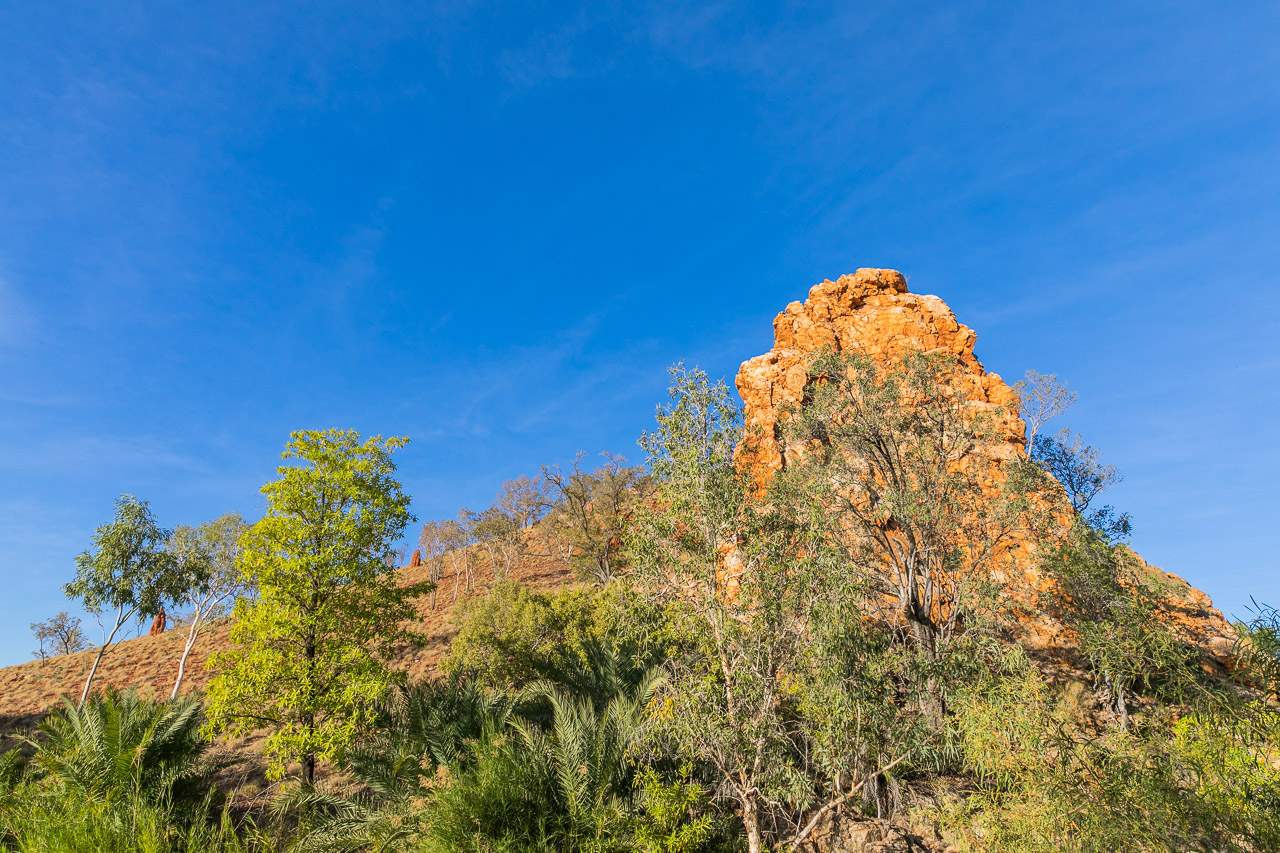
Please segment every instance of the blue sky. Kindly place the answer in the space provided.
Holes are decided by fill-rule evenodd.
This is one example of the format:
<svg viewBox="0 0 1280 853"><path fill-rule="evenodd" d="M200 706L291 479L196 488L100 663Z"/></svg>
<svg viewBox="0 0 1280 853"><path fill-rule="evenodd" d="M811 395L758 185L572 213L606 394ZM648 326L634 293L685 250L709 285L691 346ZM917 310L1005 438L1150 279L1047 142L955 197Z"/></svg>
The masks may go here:
<svg viewBox="0 0 1280 853"><path fill-rule="evenodd" d="M68 607L58 588L121 492L149 499L163 524L195 523L233 509L255 518L290 429L340 427L413 437L397 459L421 519L488 504L502 479L603 449L630 454L664 392L666 365L682 359L725 377L771 345L771 317L816 282L866 265L901 268L915 291L939 294L978 335L978 357L1011 380L1029 367L1067 377L1082 399L1066 420L1127 475L1109 498L1136 517L1135 548L1208 592L1225 612L1243 615L1249 594L1280 604L1273 535L1280 478L1280 7L1270 3L854 4L208 4L109 3L0 5L0 647L0 664L24 661L34 645L26 625Z"/></svg>

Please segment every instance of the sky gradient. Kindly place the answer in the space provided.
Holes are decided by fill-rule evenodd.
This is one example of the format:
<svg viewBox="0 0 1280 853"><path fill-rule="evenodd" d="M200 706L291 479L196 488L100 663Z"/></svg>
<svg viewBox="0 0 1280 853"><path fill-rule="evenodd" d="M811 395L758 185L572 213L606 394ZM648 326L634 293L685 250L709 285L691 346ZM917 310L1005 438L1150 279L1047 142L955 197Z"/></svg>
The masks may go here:
<svg viewBox="0 0 1280 853"><path fill-rule="evenodd" d="M642 458L635 441L664 395L667 365L682 360L731 379L742 361L771 347L771 318L821 279L869 266L902 269L915 292L939 294L978 335L978 358L1011 381L1030 368L1067 378L1081 400L1064 420L1126 475L1108 499L1134 516L1136 550L1206 591L1226 614L1243 615L1250 595L1280 605L1274 533L1280 463L1280 5L1260 3L866 4L213 4L0 4L0 666L31 657L30 623L69 608L59 588L122 492L149 500L163 525L197 523L233 509L255 519L290 429L340 427L413 438L396 460L421 520L488 505L503 479L604 449Z"/></svg>

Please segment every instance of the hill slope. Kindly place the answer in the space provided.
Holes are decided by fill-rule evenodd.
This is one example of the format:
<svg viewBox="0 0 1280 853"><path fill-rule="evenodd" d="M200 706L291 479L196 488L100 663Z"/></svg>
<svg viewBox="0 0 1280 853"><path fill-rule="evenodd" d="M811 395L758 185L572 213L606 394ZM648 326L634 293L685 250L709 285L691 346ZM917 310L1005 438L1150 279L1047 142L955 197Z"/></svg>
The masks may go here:
<svg viewBox="0 0 1280 853"><path fill-rule="evenodd" d="M0 732L9 731L30 723L65 696L78 697L97 649L0 669ZM137 687L143 694L166 695L171 691L185 639L181 628L128 640L113 646L104 657L94 687ZM460 589L454 601L452 575L441 582L434 611L425 599L417 603L422 619L419 627L429 638L424 648L404 650L398 662L414 679L432 675L456 630L453 618L462 602L486 593L495 575L485 559L479 559L473 590ZM230 623L222 619L204 629L189 658L182 692L203 689L211 675L204 665L211 654L229 647ZM512 570L511 576L537 589L552 589L570 586L574 581L573 569L561 560L544 556L526 556ZM397 569L406 583L426 580L428 569L424 566Z"/></svg>

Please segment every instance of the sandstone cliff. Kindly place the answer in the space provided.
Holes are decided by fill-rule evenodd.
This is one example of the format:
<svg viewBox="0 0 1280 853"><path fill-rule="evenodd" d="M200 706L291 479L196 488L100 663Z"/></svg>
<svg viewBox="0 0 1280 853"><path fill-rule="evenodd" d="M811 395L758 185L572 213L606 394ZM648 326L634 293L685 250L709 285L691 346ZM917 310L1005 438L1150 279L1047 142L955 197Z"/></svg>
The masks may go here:
<svg viewBox="0 0 1280 853"><path fill-rule="evenodd" d="M801 403L811 379L807 366L822 351L857 352L887 363L913 352L947 352L957 357L963 372L956 391L973 406L994 413L1000 425L998 440L982 450L985 479L993 484L1002 480L1000 461L1025 455L1025 427L1019 415L1018 394L997 374L987 372L974 354L976 333L960 323L947 305L937 296L909 293L904 275L894 270L862 269L833 281L826 280L812 287L805 302L792 302L774 320L775 345L769 352L743 362L735 382L744 403L746 424L752 437L742 448L742 458L767 473L785 467L789 453L779 421L787 407ZM1233 631L1205 594L1174 575L1146 567L1163 581L1170 596L1169 622L1219 663L1225 662ZM1012 606L1019 614L1024 642L1035 648L1069 647L1069 637L1044 609L1047 583L1036 570L1032 549L1023 549L1014 571L1002 579Z"/></svg>

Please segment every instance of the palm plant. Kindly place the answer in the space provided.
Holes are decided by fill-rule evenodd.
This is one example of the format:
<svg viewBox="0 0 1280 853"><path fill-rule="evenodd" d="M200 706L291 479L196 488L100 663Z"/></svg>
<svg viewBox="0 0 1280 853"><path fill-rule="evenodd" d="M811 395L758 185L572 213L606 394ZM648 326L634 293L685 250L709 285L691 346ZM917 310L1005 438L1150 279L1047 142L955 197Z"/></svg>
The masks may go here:
<svg viewBox="0 0 1280 853"><path fill-rule="evenodd" d="M656 670L645 674L633 689L625 692L622 680L614 682L619 691L601 705L589 696L576 696L545 682L533 685L526 691L526 698L538 697L549 704L552 725L546 729L519 718L511 723L529 760L552 793L555 802L563 816L563 840L574 846L607 847L616 827L624 825L632 806L632 768L627 757L638 747L644 732L645 712L659 681Z"/></svg>
<svg viewBox="0 0 1280 853"><path fill-rule="evenodd" d="M378 707L376 732L349 750L346 768L362 790L351 796L331 790L305 789L276 803L277 816L292 812L307 816L301 835L291 849L301 851L392 850L412 832L412 797L421 791L426 779L442 768L456 768L472 759L468 745L480 741L486 729L504 725L511 705L501 694L491 694L474 682L425 682L392 689Z"/></svg>
<svg viewBox="0 0 1280 853"><path fill-rule="evenodd" d="M569 691L550 682L538 682L522 692L519 703L526 715L510 719L505 729L490 729L477 745L474 761L437 794L428 829L428 849L444 851L499 850L614 851L631 847L628 831L634 806L633 769L628 759L644 737L647 707L659 682L655 669L631 684L619 677L612 682L617 693L599 698ZM608 682L607 677L595 678L598 687Z"/></svg>
<svg viewBox="0 0 1280 853"><path fill-rule="evenodd" d="M165 702L142 700L133 689L123 692L108 691L77 707L69 701L39 726L47 739L38 745L35 762L59 787L95 802L142 800L150 804L167 805L177 799L191 799L206 768L200 759L209 742L200 733L203 722L202 703L196 695Z"/></svg>

